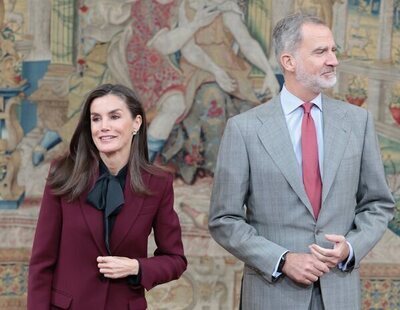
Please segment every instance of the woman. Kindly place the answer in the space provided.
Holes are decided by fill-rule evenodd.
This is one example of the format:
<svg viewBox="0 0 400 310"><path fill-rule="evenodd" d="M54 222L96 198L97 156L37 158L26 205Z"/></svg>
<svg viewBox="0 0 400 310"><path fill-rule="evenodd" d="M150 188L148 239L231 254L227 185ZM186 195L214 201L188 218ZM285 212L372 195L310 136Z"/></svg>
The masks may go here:
<svg viewBox="0 0 400 310"><path fill-rule="evenodd" d="M28 289L28 309L49 309L53 308L70 309L146 309L144 289L148 290L157 285L179 278L186 268L187 262L184 256L179 220L173 209L173 196L172 177L149 164L146 136L146 121L143 109L132 91L124 86L104 84L90 92L83 104L81 117L71 140L69 153L52 165L45 188L30 261ZM147 258L148 237L153 228L157 248L153 257Z"/></svg>

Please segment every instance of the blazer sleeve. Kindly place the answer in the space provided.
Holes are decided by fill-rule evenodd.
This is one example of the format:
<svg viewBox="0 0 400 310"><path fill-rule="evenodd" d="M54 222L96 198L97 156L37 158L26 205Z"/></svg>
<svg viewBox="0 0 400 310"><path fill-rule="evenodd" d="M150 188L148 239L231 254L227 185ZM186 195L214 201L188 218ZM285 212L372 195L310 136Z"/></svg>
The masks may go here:
<svg viewBox="0 0 400 310"><path fill-rule="evenodd" d="M355 266L359 265L360 261L374 246L380 239L386 230L388 222L393 218L394 210L394 200L387 184L381 158L380 150L376 134L374 127L373 118L370 112L368 112L365 127L363 151L362 152L359 184L357 194L357 201L356 212L354 222L354 227L346 236L347 241L352 245L354 252Z"/></svg>
<svg viewBox="0 0 400 310"><path fill-rule="evenodd" d="M27 306L28 310L49 310L51 301L51 291L54 267L57 261L59 250L59 244L62 225L62 215L60 198L52 194L51 189L47 183L44 191L35 234L29 266L28 285L28 297Z"/></svg>
<svg viewBox="0 0 400 310"><path fill-rule="evenodd" d="M147 291L159 284L165 283L179 278L186 269L187 265L187 261L184 255L180 223L177 215L173 208L174 201L173 182L173 177L169 174L159 207L153 222L153 227L155 242L157 247L152 258L138 258L141 272L141 284Z"/></svg>

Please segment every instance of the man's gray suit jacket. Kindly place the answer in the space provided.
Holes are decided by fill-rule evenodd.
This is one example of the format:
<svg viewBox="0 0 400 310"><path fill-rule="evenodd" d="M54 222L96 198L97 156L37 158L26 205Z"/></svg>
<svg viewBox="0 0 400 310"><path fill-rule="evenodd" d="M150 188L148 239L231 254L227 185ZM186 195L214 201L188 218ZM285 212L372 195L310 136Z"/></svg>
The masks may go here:
<svg viewBox="0 0 400 310"><path fill-rule="evenodd" d="M275 281L272 274L281 255L286 251L310 253L308 246L314 243L327 248L333 247L324 237L325 233L344 235L354 249L355 269L345 272L336 268L319 278L325 309L355 310L360 308L360 283L358 267L361 259L369 252L382 236L393 213L394 201L386 182L372 117L367 110L323 96L322 103L324 148L322 205L318 220L314 219L312 208L305 192L301 177L301 168L297 162L278 95L268 102L229 119L221 142L214 179L209 221L210 231L214 239L228 251L245 263L242 291L242 310L308 309L312 294L312 286L300 286L285 276Z"/></svg>

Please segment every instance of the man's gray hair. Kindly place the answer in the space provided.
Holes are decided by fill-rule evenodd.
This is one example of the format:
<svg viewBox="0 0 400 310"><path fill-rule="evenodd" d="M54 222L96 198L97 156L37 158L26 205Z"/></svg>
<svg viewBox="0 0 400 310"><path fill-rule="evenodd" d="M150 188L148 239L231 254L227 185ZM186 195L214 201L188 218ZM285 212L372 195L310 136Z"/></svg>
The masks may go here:
<svg viewBox="0 0 400 310"><path fill-rule="evenodd" d="M299 12L287 16L280 20L276 25L273 30L273 35L272 35L275 54L277 60L281 67L280 58L281 54L285 52L294 53L302 40L302 34L301 30L303 25L307 23L322 25L326 25L327 24L316 16L303 13Z"/></svg>

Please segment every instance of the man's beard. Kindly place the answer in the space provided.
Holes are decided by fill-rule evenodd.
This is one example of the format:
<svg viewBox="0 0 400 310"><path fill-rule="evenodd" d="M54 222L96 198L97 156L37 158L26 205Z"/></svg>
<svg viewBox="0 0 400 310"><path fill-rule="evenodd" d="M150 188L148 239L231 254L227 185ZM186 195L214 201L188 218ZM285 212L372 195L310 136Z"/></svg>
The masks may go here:
<svg viewBox="0 0 400 310"><path fill-rule="evenodd" d="M337 81L336 74L328 79L326 79L321 76L322 74L316 75L318 74L309 75L304 69L303 63L301 61L297 63L296 80L303 84L307 88L311 89L314 93L319 93L326 89L333 87ZM325 67L323 73L331 72L335 72L335 68Z"/></svg>

